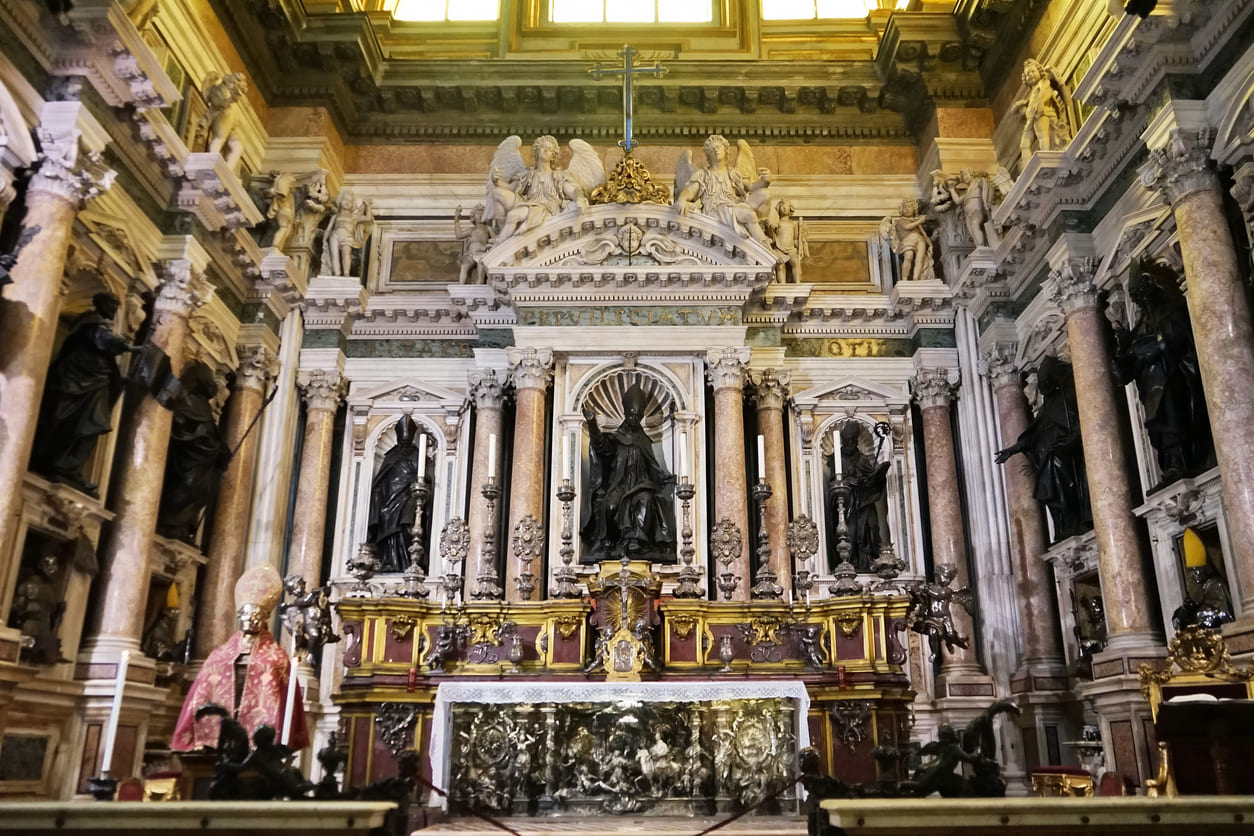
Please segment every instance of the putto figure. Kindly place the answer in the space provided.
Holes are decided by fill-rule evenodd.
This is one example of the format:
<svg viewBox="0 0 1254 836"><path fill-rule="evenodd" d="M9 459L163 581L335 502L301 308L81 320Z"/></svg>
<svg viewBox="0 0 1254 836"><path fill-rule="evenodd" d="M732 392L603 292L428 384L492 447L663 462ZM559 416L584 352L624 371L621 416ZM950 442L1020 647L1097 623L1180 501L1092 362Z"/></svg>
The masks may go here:
<svg viewBox="0 0 1254 836"><path fill-rule="evenodd" d="M969 637L960 636L955 628L950 605L957 603L973 616L973 595L968 587L953 589L949 586L957 574L957 567L951 563L943 563L935 566L935 581L928 583L923 583L908 590L911 600L907 620L910 630L928 637L932 661L939 659L943 645L951 654L958 648L969 648Z"/></svg>
<svg viewBox="0 0 1254 836"><path fill-rule="evenodd" d="M197 131L205 136L205 150L209 153L219 153L232 171L236 170L243 151L243 142L234 132L239 118L235 107L247 90L247 83L242 73L234 72L223 75L215 71L208 74L202 86L202 91L206 104L206 110L199 122Z"/></svg>
<svg viewBox="0 0 1254 836"><path fill-rule="evenodd" d="M789 200L779 200L775 206L776 219L769 229L773 250L781 260L776 269L776 280L780 282L801 283L803 261L810 256L808 238L804 224L801 218L795 216L793 206Z"/></svg>
<svg viewBox="0 0 1254 836"><path fill-rule="evenodd" d="M763 221L771 221L771 209L769 197L769 170L757 168L749 145L742 140L738 142L737 164L734 168L729 163L730 143L723 136L715 134L708 137L703 145L707 166L694 170L690 150L684 150L676 167L674 208L679 214L699 213L709 216L734 229L740 234L770 248L771 242L763 231Z"/></svg>
<svg viewBox="0 0 1254 836"><path fill-rule="evenodd" d="M510 136L500 143L494 155L488 182L484 221L498 227L497 242L539 226L551 217L567 211L577 214L587 207L589 193L606 180L604 168L594 149L586 141L575 139L570 140L571 159L566 169L558 168L560 145L552 135L541 135L533 143L533 165L527 166L519 152L523 141L517 136Z"/></svg>
<svg viewBox="0 0 1254 836"><path fill-rule="evenodd" d="M1071 97L1066 87L1055 75L1052 70L1034 59L1027 59L1024 64L1022 78L1024 84L1027 88L1027 95L1013 104L1013 110L1023 115L1025 122L1020 144L1021 156L1021 170L1026 167L1033 153L1038 150L1057 151L1065 149L1072 137L1072 128L1070 123Z"/></svg>
<svg viewBox="0 0 1254 836"><path fill-rule="evenodd" d="M898 216L885 217L881 222L880 229L882 235L888 238L892 252L901 257L900 281L918 281L934 279L933 248L929 235L924 228L928 218L920 213L920 200L906 199L901 202Z"/></svg>
<svg viewBox="0 0 1254 836"><path fill-rule="evenodd" d="M352 276L352 250L363 248L373 233L374 221L372 202L368 200L358 203L350 190L345 190L338 195L331 207L332 214L322 238L323 247L320 274L330 276Z"/></svg>

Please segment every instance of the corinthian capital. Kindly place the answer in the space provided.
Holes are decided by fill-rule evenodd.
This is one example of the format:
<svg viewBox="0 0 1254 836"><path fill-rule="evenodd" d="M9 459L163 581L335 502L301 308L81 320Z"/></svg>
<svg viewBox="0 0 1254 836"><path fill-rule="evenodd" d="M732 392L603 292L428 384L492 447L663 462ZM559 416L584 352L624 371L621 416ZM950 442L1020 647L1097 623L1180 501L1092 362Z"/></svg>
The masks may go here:
<svg viewBox="0 0 1254 836"><path fill-rule="evenodd" d="M275 353L263 345L241 347L240 355L241 359L236 371L235 384L237 388L246 388L264 392L267 383L273 374L276 360Z"/></svg>
<svg viewBox="0 0 1254 836"><path fill-rule="evenodd" d="M110 188L117 173L105 165L99 152L80 149L80 130L74 129L58 132L42 127L37 130L41 151L41 161L29 187L31 192L41 192L59 197L78 207Z"/></svg>
<svg viewBox="0 0 1254 836"><path fill-rule="evenodd" d="M1148 160L1138 170L1141 182L1145 188L1158 192L1173 208L1182 199L1201 190L1218 188L1218 181L1210 160L1210 149L1215 133L1211 127L1200 130L1175 129L1170 131L1168 143L1165 147L1151 151Z"/></svg>
<svg viewBox="0 0 1254 836"><path fill-rule="evenodd" d="M910 384L910 389L921 410L937 407L947 408L957 393L958 387L958 371L942 368L918 369Z"/></svg>
<svg viewBox="0 0 1254 836"><path fill-rule="evenodd" d="M504 394L504 381L499 378L495 370L489 369L484 371L471 373L469 377L469 394L477 410L500 410Z"/></svg>
<svg viewBox="0 0 1254 836"><path fill-rule="evenodd" d="M1096 305L1098 292L1093 278L1100 259L1093 257L1082 257L1068 260L1057 269L1051 270L1045 290L1065 314Z"/></svg>
<svg viewBox="0 0 1254 836"><path fill-rule="evenodd" d="M552 378L553 370L553 358L551 349L520 348L511 348L506 350L510 366L510 374L516 389L533 389L546 390Z"/></svg>
<svg viewBox="0 0 1254 836"><path fill-rule="evenodd" d="M311 369L297 372L296 384L306 404L308 410L324 410L333 412L337 409L345 394L347 387L347 380L339 370Z"/></svg>
<svg viewBox="0 0 1254 836"><path fill-rule="evenodd" d="M997 343L982 355L979 369L981 374L988 378L994 389L1009 385L1021 388L1022 382L1022 375L1016 360L1018 346L1014 343Z"/></svg>
<svg viewBox="0 0 1254 836"><path fill-rule="evenodd" d="M157 289L157 294L154 304L154 311L172 314L177 316L188 317L197 309L205 304L213 297L213 287L205 280L203 271L192 259L180 258L160 262L159 271L162 279Z"/></svg>
<svg viewBox="0 0 1254 836"><path fill-rule="evenodd" d="M708 380L715 391L726 388L743 389L745 368L750 359L751 353L749 347L726 347L708 350L706 359Z"/></svg>
<svg viewBox="0 0 1254 836"><path fill-rule="evenodd" d="M767 368L759 373L754 381L755 389L754 393L760 409L781 410L790 395L790 373L785 370L779 370L772 368Z"/></svg>

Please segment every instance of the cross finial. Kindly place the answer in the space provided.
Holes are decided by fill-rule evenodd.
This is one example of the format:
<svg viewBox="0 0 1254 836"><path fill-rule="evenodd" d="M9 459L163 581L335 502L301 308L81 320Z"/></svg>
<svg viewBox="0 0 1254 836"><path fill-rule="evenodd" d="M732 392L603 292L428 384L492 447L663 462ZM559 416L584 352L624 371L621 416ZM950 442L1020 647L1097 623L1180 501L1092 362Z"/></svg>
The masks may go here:
<svg viewBox="0 0 1254 836"><path fill-rule="evenodd" d="M623 49L617 54L623 58L622 67L604 67L600 61L588 72L594 80L600 80L606 76L623 75L624 139L618 143L628 155L637 144L632 137L632 121L633 117L632 102L632 76L638 74L661 77L668 71L656 61L652 67L634 67L633 62L637 51L629 45L624 45Z"/></svg>

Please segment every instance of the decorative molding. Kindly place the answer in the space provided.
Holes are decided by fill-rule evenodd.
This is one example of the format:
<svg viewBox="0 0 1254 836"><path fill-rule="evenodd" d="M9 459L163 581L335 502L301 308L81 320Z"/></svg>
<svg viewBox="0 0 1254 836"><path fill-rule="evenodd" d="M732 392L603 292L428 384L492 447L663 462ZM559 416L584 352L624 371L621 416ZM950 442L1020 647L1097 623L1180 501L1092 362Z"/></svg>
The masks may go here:
<svg viewBox="0 0 1254 836"><path fill-rule="evenodd" d="M727 388L743 389L746 367L751 357L751 350L747 347L724 347L709 349L706 356L706 373L712 388L716 391Z"/></svg>
<svg viewBox="0 0 1254 836"><path fill-rule="evenodd" d="M768 368L761 371L753 382L754 388L754 396L757 401L759 409L781 411L789 398L791 376L789 371L772 368Z"/></svg>
<svg viewBox="0 0 1254 836"><path fill-rule="evenodd" d="M1138 168L1141 184L1146 188L1158 193L1174 208L1184 199L1198 192L1210 189L1218 190L1218 179L1209 156L1215 133L1212 128L1192 130L1178 128L1169 131L1168 144L1164 147L1151 150L1148 161Z"/></svg>
<svg viewBox="0 0 1254 836"><path fill-rule="evenodd" d="M1022 387L1022 374L1018 361L1019 344L1013 343L999 342L981 354L979 370L982 375L988 378L994 389L1006 386Z"/></svg>
<svg viewBox="0 0 1254 836"><path fill-rule="evenodd" d="M510 367L510 377L516 389L536 389L542 392L546 390L553 377L553 351L547 348L518 348L510 347L506 352Z"/></svg>
<svg viewBox="0 0 1254 836"><path fill-rule="evenodd" d="M296 384L309 411L320 410L335 412L343 400L348 388L348 380L340 370L311 369L297 371Z"/></svg>
<svg viewBox="0 0 1254 836"><path fill-rule="evenodd" d="M1059 268L1051 269L1045 288L1047 295L1068 315L1083 308L1096 306L1098 297L1098 289L1095 282L1095 274L1100 261L1095 257L1068 258Z"/></svg>
<svg viewBox="0 0 1254 836"><path fill-rule="evenodd" d="M473 372L468 375L468 394L477 410L499 410L503 402L505 390L505 383L498 375L495 369L487 369L482 371Z"/></svg>
<svg viewBox="0 0 1254 836"><path fill-rule="evenodd" d="M940 407L947 409L957 393L959 386L959 376L957 370L942 368L924 368L918 370L910 381L910 389L921 410Z"/></svg>

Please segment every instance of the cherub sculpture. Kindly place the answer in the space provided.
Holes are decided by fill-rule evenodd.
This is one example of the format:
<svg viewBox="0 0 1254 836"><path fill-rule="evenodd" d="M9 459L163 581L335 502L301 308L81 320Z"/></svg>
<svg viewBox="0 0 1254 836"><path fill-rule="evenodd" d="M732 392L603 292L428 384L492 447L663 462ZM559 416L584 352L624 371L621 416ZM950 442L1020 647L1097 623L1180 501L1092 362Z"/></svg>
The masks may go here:
<svg viewBox="0 0 1254 836"><path fill-rule="evenodd" d="M795 216L793 207L790 201L782 199L775 204L774 220L767 230L772 242L772 248L781 260L776 269L776 278L778 282L802 283L802 261L810 255L806 229L801 218Z"/></svg>
<svg viewBox="0 0 1254 836"><path fill-rule="evenodd" d="M679 214L701 213L735 229L740 234L768 247L772 245L763 230L764 223L769 228L775 221L769 197L769 170L757 167L750 147L743 139L738 142L738 154L735 168L729 163L730 143L723 136L716 134L708 137L703 145L707 163L704 168L694 169L690 150L684 150L676 167L674 208Z"/></svg>
<svg viewBox="0 0 1254 836"><path fill-rule="evenodd" d="M238 117L235 106L248 89L243 73L234 72L223 75L213 70L206 77L201 91L206 104L206 109L198 124L197 133L205 134L206 152L221 154L232 171L236 169L243 151L242 139L234 135Z"/></svg>
<svg viewBox="0 0 1254 836"><path fill-rule="evenodd" d="M307 591L305 578L292 573L283 579L283 587L290 598L279 607L282 620L294 638L297 654L307 660L316 661L321 655L321 651L325 644L339 642L339 636L334 632L326 587L318 587Z"/></svg>
<svg viewBox="0 0 1254 836"><path fill-rule="evenodd" d="M323 247L320 274L330 276L350 276L352 268L352 250L363 248L373 232L374 219L372 201L368 200L357 203L351 191L345 190L338 195L331 207L332 215L323 234Z"/></svg>
<svg viewBox="0 0 1254 836"><path fill-rule="evenodd" d="M942 642L951 654L957 648L969 648L969 638L958 635L952 618L951 605L956 602L973 615L973 594L967 586L952 590L949 585L957 575L957 567L951 563L943 563L935 566L935 582L923 583L909 590L911 601L907 616L908 627L914 632L927 636L933 662L942 654Z"/></svg>
<svg viewBox="0 0 1254 836"><path fill-rule="evenodd" d="M920 212L920 201L916 199L906 199L901 202L898 216L885 217L881 222L880 233L888 238L893 252L902 257L900 277L902 281L917 281L934 279L933 250L929 234L924 228L928 218Z"/></svg>
<svg viewBox="0 0 1254 836"><path fill-rule="evenodd" d="M462 230L461 222L464 218L460 204L455 210L454 221L454 235L462 243L463 247L459 262L459 284L466 284L472 275L474 284L483 284L486 280L486 271L480 260L481 256L490 249L492 240L492 229L484 220L485 207L480 205L471 210L469 229Z"/></svg>
<svg viewBox="0 0 1254 836"><path fill-rule="evenodd" d="M1033 153L1038 150L1049 151L1063 150L1071 140L1073 133L1070 122L1071 106L1071 94L1050 68L1029 57L1024 63L1022 78L1028 94L1013 104L1013 110L1023 115L1025 123L1020 142L1021 156L1021 169L1026 167Z"/></svg>
<svg viewBox="0 0 1254 836"><path fill-rule="evenodd" d="M497 228L497 242L539 226L551 217L564 212L579 213L588 206L588 195L605 180L605 171L598 155L588 143L579 139L572 139L568 145L572 156L566 169L557 168L560 147L558 141L551 135L541 135L533 143L533 165L527 166L520 153L521 138L515 135L502 140L494 155L488 181L484 220Z"/></svg>
<svg viewBox="0 0 1254 836"><path fill-rule="evenodd" d="M985 228L993 201L995 189L985 172L963 168L957 176L947 175L939 170L933 172L934 189L932 202L935 209L941 212L960 207L968 234L976 247L989 246L989 239Z"/></svg>

